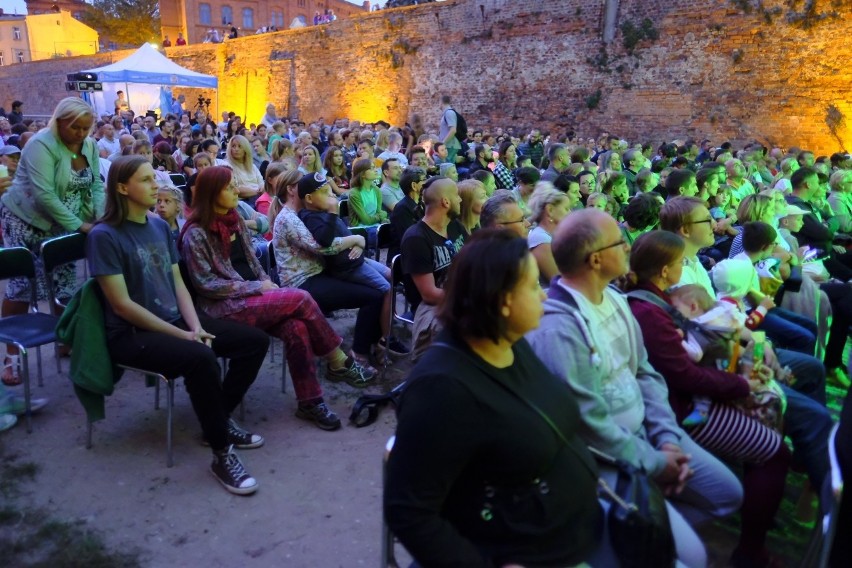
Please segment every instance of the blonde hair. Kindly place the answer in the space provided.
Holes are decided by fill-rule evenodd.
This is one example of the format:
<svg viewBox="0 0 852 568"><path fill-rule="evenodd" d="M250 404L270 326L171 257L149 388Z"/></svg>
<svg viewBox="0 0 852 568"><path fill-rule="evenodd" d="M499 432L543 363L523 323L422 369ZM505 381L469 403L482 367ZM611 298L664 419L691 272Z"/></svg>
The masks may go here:
<svg viewBox="0 0 852 568"><path fill-rule="evenodd" d="M465 228L472 227L479 223L479 215L474 213L472 209L472 205L475 192L480 188L485 192L485 187L482 182L474 179L469 179L458 183L458 193L461 198L461 202L459 220Z"/></svg>
<svg viewBox="0 0 852 568"><path fill-rule="evenodd" d="M686 284L675 288L668 293L672 299L678 299L684 302L695 303L702 311L706 312L713 308L715 304L715 300L711 297L709 293L702 285L696 284Z"/></svg>
<svg viewBox="0 0 852 568"><path fill-rule="evenodd" d="M304 160L304 152L308 149L312 149L314 157L313 163L304 167L309 173L313 173L323 171L322 161L318 149L314 145L310 144L302 147L302 160Z"/></svg>
<svg viewBox="0 0 852 568"><path fill-rule="evenodd" d="M242 170L252 172L253 170L252 151L251 146L247 139L241 135L234 135L228 143L228 149L226 153L226 161L233 167L237 167ZM231 148L237 145L243 149L243 157L240 163L235 161L231 155Z"/></svg>
<svg viewBox="0 0 852 568"><path fill-rule="evenodd" d="M540 223L546 212L546 206L556 204L568 198L566 194L556 189L553 184L547 181L539 181L536 185L532 194L528 202L528 206L530 210L530 220L536 223Z"/></svg>
<svg viewBox="0 0 852 568"><path fill-rule="evenodd" d="M293 144L290 140L286 138L281 137L274 140L272 146L272 151L270 155L273 161L277 161L281 160L287 150L292 150Z"/></svg>
<svg viewBox="0 0 852 568"><path fill-rule="evenodd" d="M95 113L91 106L83 100L77 97L66 97L59 102L54 111L48 123L48 128L52 131L55 136L59 137L59 134L57 121L62 120L68 120L72 123L85 116L91 116L93 119L93 129L95 125Z"/></svg>
<svg viewBox="0 0 852 568"><path fill-rule="evenodd" d="M740 203L737 209L737 218L740 223L744 223L754 221L760 221L768 210L774 210L774 201L770 196L762 194L752 194L745 197Z"/></svg>
<svg viewBox="0 0 852 568"><path fill-rule="evenodd" d="M288 189L296 185L303 175L296 168L285 172L278 175L275 180L272 192L270 194L275 198L271 201L267 215L271 226L274 225L276 219L288 197Z"/></svg>

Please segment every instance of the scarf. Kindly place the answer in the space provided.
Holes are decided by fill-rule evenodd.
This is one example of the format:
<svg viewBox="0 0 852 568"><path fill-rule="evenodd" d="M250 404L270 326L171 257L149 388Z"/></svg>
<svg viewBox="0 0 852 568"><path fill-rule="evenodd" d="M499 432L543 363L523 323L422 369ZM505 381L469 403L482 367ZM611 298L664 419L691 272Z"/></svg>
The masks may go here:
<svg viewBox="0 0 852 568"><path fill-rule="evenodd" d="M239 228L239 222L240 218L236 209L232 209L227 213L223 215L217 215L212 222L209 231L213 236L218 235L221 240L226 255L230 249L231 235L237 233Z"/></svg>

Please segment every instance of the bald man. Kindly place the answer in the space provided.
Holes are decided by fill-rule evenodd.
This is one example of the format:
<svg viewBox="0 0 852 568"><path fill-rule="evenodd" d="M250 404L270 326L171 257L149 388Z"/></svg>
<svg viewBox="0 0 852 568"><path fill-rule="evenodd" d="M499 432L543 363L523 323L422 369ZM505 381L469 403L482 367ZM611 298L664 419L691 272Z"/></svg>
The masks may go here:
<svg viewBox="0 0 852 568"><path fill-rule="evenodd" d="M132 147L136 140L134 136L130 134L122 134L118 139L120 147L118 151L108 156L107 160L113 161L119 157L122 156L125 148L132 148Z"/></svg>
<svg viewBox="0 0 852 568"><path fill-rule="evenodd" d="M464 243L464 231L460 223L454 221L460 214L461 199L455 181L445 177L436 177L427 181L420 193L425 207L425 216L407 230L401 242L402 268L405 278L407 299L416 308L414 320L412 360L416 361L440 329L435 315L435 309L443 301L444 295L443 287L452 259Z"/></svg>

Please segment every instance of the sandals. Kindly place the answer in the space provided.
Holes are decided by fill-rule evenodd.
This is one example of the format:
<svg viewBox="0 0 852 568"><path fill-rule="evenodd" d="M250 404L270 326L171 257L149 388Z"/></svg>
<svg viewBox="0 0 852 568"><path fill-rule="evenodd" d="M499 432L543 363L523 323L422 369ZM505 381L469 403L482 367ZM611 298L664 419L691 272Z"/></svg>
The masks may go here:
<svg viewBox="0 0 852 568"><path fill-rule="evenodd" d="M22 385L22 380L20 374L20 362L18 354L5 357L2 374L2 384L10 387Z"/></svg>

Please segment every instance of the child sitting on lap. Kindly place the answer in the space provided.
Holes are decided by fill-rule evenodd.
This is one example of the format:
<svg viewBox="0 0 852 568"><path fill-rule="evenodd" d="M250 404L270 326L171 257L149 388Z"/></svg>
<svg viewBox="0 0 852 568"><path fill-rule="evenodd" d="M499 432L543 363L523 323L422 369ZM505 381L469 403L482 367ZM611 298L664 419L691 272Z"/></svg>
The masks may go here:
<svg viewBox="0 0 852 568"><path fill-rule="evenodd" d="M298 193L303 202L304 208L297 214L319 244L324 247L329 247L335 238L352 236L351 232L337 214L337 199L325 177L320 174L306 174L298 183ZM390 271L386 266L369 258L365 258L363 254L365 243L361 236L361 245L342 251L335 255L326 257L326 273L338 279L373 287L386 294L390 289Z"/></svg>

